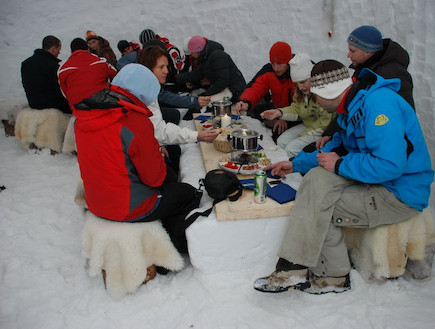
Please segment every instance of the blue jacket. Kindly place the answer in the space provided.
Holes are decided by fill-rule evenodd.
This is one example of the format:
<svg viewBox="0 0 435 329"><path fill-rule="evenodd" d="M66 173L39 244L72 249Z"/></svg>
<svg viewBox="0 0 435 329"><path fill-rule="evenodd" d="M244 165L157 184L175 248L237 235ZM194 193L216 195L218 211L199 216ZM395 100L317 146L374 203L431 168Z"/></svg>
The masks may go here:
<svg viewBox="0 0 435 329"><path fill-rule="evenodd" d="M335 174L364 183L373 184L380 184L393 193L399 200L420 211L427 207L430 194L430 187L434 176L429 155L422 131L413 108L396 92L400 89L400 80L396 78L392 79L386 79L365 68L358 78L374 76L376 81L367 89L360 89L350 102L347 108L347 113L338 115L338 123L344 129L334 134L333 139L325 145L322 151L327 152L342 144L349 153L338 160ZM301 152L293 161L294 171L303 173L318 165L316 156L318 151L311 153Z"/></svg>

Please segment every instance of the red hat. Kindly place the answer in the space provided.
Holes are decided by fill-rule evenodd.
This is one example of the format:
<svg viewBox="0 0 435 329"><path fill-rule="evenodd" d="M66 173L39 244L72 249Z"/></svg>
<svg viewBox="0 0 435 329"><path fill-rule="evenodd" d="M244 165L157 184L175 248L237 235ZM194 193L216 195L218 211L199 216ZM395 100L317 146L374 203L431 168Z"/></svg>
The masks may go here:
<svg viewBox="0 0 435 329"><path fill-rule="evenodd" d="M188 43L188 49L191 53L196 52L201 52L204 48L206 44L206 39L203 37L198 35L191 37Z"/></svg>
<svg viewBox="0 0 435 329"><path fill-rule="evenodd" d="M278 41L271 47L270 52L270 62L273 63L281 63L279 64L289 63L292 57L292 51L290 45L284 42Z"/></svg>

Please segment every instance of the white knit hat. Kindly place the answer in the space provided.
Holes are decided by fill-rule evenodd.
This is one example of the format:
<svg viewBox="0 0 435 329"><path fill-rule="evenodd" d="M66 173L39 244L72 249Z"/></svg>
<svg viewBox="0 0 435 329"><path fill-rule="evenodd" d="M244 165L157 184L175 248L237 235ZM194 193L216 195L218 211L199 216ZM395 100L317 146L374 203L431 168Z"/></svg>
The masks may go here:
<svg viewBox="0 0 435 329"><path fill-rule="evenodd" d="M310 80L310 92L319 96L322 98L330 100L337 98L342 93L353 83L348 70L342 63L334 60L325 60L317 63L313 68Z"/></svg>
<svg viewBox="0 0 435 329"><path fill-rule="evenodd" d="M299 53L294 56L289 62L290 66L290 70L291 78L293 82L300 82L310 78L311 72L312 69L314 65L311 61L308 55L308 54L303 53Z"/></svg>

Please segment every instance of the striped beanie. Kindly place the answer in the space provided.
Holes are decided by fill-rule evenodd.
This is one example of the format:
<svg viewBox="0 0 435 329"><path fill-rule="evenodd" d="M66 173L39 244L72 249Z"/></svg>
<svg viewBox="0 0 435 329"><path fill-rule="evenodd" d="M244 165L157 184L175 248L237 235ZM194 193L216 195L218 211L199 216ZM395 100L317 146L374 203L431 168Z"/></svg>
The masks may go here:
<svg viewBox="0 0 435 329"><path fill-rule="evenodd" d="M156 35L153 30L149 29L145 29L140 33L139 38L140 42L143 44L150 40L154 40L157 39Z"/></svg>

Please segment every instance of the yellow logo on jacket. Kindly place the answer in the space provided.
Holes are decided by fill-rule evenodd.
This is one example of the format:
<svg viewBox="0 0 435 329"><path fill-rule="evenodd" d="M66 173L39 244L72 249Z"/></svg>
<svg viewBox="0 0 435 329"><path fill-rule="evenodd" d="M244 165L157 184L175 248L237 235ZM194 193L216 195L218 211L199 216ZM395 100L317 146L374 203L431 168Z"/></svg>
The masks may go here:
<svg viewBox="0 0 435 329"><path fill-rule="evenodd" d="M389 121L388 117L382 114L381 114L377 116L375 120L375 126L381 126L385 124Z"/></svg>

